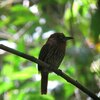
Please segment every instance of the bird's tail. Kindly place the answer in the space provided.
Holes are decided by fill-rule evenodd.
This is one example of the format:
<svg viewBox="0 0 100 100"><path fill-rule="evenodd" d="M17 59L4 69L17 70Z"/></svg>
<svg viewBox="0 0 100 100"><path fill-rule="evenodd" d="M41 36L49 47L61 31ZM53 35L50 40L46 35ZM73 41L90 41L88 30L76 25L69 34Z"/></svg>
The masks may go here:
<svg viewBox="0 0 100 100"><path fill-rule="evenodd" d="M47 92L48 79L48 72L41 72L41 94L46 94Z"/></svg>

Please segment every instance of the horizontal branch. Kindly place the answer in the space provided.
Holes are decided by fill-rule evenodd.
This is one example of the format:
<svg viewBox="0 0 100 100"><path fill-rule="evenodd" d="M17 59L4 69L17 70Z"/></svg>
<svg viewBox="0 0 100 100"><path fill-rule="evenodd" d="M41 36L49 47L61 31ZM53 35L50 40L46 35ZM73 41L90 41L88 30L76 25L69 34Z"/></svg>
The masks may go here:
<svg viewBox="0 0 100 100"><path fill-rule="evenodd" d="M18 51L8 47L1 44L0 45L0 49L2 49L16 55L24 58L31 61L36 63L42 66L44 66L48 68L58 75L63 78L67 81L72 84L78 88L86 94L95 100L100 100L100 98L96 96L93 92L89 91L87 88L82 85L77 81L73 79L67 75L59 69L57 70L58 69L53 69L53 68L49 66L51 65L49 65L44 62L40 60L35 58L35 57L28 55Z"/></svg>

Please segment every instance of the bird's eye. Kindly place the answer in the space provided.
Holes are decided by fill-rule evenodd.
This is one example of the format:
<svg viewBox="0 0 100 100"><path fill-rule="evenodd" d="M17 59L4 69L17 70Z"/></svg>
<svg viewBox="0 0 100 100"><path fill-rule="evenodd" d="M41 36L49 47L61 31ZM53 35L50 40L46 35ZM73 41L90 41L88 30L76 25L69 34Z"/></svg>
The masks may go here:
<svg viewBox="0 0 100 100"><path fill-rule="evenodd" d="M60 39L63 39L63 37L60 37Z"/></svg>
<svg viewBox="0 0 100 100"><path fill-rule="evenodd" d="M60 39L64 39L64 36L60 36Z"/></svg>

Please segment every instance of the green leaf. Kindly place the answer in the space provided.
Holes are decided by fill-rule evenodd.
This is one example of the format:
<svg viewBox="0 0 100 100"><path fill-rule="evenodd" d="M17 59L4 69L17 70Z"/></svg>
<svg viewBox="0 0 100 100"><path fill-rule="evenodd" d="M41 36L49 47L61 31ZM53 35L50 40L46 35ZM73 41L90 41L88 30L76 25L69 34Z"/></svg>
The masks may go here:
<svg viewBox="0 0 100 100"><path fill-rule="evenodd" d="M68 83L66 84L64 84L65 94L67 97L71 97L69 96L73 95L75 88L75 87Z"/></svg>
<svg viewBox="0 0 100 100"><path fill-rule="evenodd" d="M55 0L56 2L60 4L64 4L68 2L68 0Z"/></svg>
<svg viewBox="0 0 100 100"><path fill-rule="evenodd" d="M40 47L37 47L29 50L29 54L35 56L33 57L38 57L40 51Z"/></svg>
<svg viewBox="0 0 100 100"><path fill-rule="evenodd" d="M21 52L25 52L25 42L23 38L23 37L18 41L17 46L17 50L19 50Z"/></svg>
<svg viewBox="0 0 100 100"><path fill-rule="evenodd" d="M52 96L48 95L42 95L34 94L36 95L32 94L30 96L26 95L24 98L24 100L54 100L54 98Z"/></svg>
<svg viewBox="0 0 100 100"><path fill-rule="evenodd" d="M5 92L14 86L15 85L11 82L10 81L6 82L0 83L0 94Z"/></svg>
<svg viewBox="0 0 100 100"><path fill-rule="evenodd" d="M92 35L94 39L95 42L99 42L100 30L100 10L97 10L94 14L93 16L92 14L91 25Z"/></svg>
<svg viewBox="0 0 100 100"><path fill-rule="evenodd" d="M12 65L6 64L5 64L1 72L3 74L1 75L7 76L12 75L14 70Z"/></svg>
<svg viewBox="0 0 100 100"><path fill-rule="evenodd" d="M28 8L21 5L15 5L17 6L12 6L10 15L12 15L11 20L12 23L16 25L24 24L25 23L29 21L34 21L38 20L38 16L36 16L32 13L30 11ZM20 9L20 10L19 11L19 9Z"/></svg>
<svg viewBox="0 0 100 100"><path fill-rule="evenodd" d="M29 68L25 68L24 70L18 72L14 72L13 75L9 75L9 78L12 80L24 80L32 77L34 73L35 75L37 73L37 69L34 67L27 67Z"/></svg>

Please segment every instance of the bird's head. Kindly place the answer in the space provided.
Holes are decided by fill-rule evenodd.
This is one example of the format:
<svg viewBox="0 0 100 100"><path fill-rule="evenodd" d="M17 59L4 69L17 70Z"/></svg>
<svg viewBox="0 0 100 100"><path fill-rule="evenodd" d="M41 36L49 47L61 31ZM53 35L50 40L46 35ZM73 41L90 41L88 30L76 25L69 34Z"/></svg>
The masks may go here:
<svg viewBox="0 0 100 100"><path fill-rule="evenodd" d="M68 40L73 39L73 37L67 37L62 33L55 33L53 34L48 38L50 38L54 39L58 42L66 42Z"/></svg>

